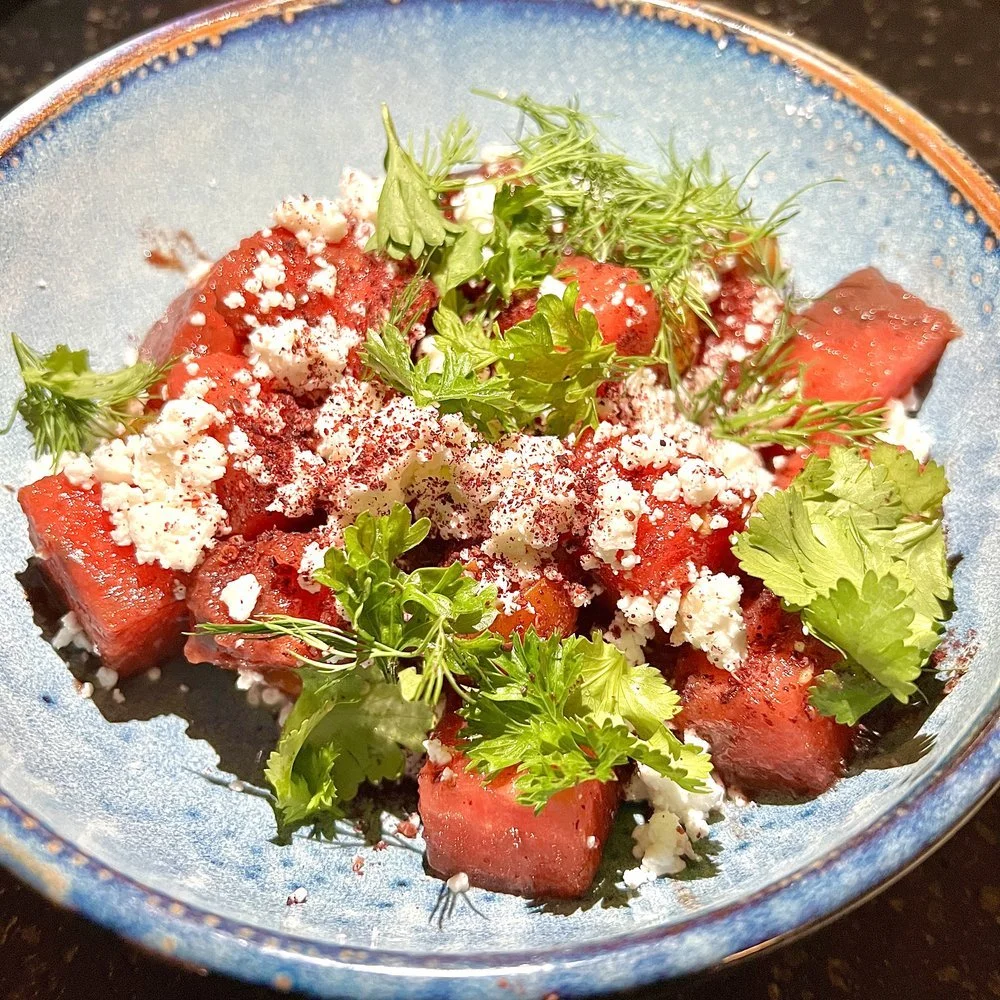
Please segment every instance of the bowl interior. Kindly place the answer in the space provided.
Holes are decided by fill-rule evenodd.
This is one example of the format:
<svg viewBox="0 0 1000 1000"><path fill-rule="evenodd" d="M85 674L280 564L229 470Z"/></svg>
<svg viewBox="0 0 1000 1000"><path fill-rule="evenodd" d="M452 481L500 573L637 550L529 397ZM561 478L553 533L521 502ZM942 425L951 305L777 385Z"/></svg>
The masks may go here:
<svg viewBox="0 0 1000 1000"><path fill-rule="evenodd" d="M956 571L955 638L976 636L978 651L953 691L922 724L932 743L920 760L852 775L815 802L734 807L711 835L717 852L688 878L647 885L627 906L616 892L569 913L477 890L444 921L431 920L440 884L423 873L420 854L401 843L378 852L355 843L274 845L267 803L204 780L219 771L210 713L251 725L227 695L193 690L178 694L176 678L151 695L139 678L113 724L76 692L68 669L39 635L16 577L30 551L14 495L0 494L0 603L4 640L0 655L0 788L70 844L157 894L252 927L318 942L416 953L467 953L471 944L499 953L588 942L678 922L738 902L812 864L911 797L943 768L1000 704L995 635L1000 627L996 533L1000 523L1000 328L996 310L1000 264L983 226L939 176L867 114L766 54L752 54L736 39L574 3L380 4L358 1L301 13L290 24L274 17L161 61L85 100L0 160L0 329L17 331L34 343L87 345L103 363L113 364L182 288L182 279L143 260L150 226L187 229L213 257L264 223L274 202L292 192L333 192L343 164L378 170L382 145L377 103L388 100L401 132L439 126L460 111L482 125L484 140L498 140L517 125L516 114L469 94L472 87L521 91L555 102L577 95L583 108L605 116L606 134L639 159L655 160L658 142L671 139L682 156L710 149L716 166L746 179L762 214L799 189L829 180L803 194L782 246L803 294L817 293L854 268L871 264L953 316L966 334L947 353L922 411L953 484L948 504L950 548L962 557ZM20 482L28 455L28 437L18 429L0 447L2 481ZM6 346L0 400L11 405L18 385ZM309 890L309 905L288 908L285 897L300 884Z"/></svg>

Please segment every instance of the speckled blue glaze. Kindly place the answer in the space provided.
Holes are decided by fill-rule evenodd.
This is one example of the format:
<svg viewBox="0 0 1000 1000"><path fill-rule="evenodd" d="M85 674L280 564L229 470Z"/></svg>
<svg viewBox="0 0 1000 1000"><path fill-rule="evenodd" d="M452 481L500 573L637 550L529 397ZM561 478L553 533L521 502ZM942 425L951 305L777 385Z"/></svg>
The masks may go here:
<svg viewBox="0 0 1000 1000"><path fill-rule="evenodd" d="M267 803L205 783L218 757L175 716L111 725L76 692L68 671L39 635L15 576L30 550L13 495L0 494L0 629L0 857L39 889L154 950L244 978L328 996L437 998L575 996L692 972L810 927L881 886L918 859L962 820L1000 776L999 548L1000 512L1000 261L990 233L943 179L875 120L824 86L745 46L734 26L723 35L573 2L348 2L284 19L273 17L172 55L165 39L158 60L80 102L0 157L0 329L18 329L36 343L85 343L111 363L179 290L179 278L144 264L142 228L150 224L189 229L214 254L260 225L277 199L292 191L332 192L342 164L379 166L378 100L389 99L401 131L437 125L463 110L497 140L517 122L501 107L469 97L470 87L506 88L557 101L578 94L585 108L608 115L607 133L639 158L654 158L656 140L672 136L682 155L710 148L718 165L739 174L767 154L748 179L762 212L815 180L844 179L809 192L783 243L802 292L816 293L851 270L870 263L953 315L966 335L949 349L923 410L954 487L948 502L951 547L957 553L955 637L977 636L978 649L965 674L924 725L935 744L919 763L849 777L814 803L733 808L712 834L721 847L716 877L646 885L628 907L551 916L520 900L474 890L441 929L429 919L440 884L424 875L417 851L366 851L363 877L350 870L356 848L300 841L275 847ZM20 430L0 445L1 481L19 482L29 450ZM6 408L17 392L11 356L4 354L0 400ZM44 93L0 126L13 126L76 79ZM310 890L306 905L286 907L286 895L299 884Z"/></svg>

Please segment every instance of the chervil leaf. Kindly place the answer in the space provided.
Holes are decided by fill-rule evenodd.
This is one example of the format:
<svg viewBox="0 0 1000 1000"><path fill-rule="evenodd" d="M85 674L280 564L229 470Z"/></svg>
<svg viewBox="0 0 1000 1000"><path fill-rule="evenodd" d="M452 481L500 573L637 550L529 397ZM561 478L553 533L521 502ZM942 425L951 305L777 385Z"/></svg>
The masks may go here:
<svg viewBox="0 0 1000 1000"><path fill-rule="evenodd" d="M519 800L540 810L553 795L588 780L611 781L617 767L637 759L694 791L711 768L707 757L696 748L686 747L663 725L677 710L677 697L654 668L630 666L617 648L599 638L540 638L531 629L524 637L514 636L510 650L483 668L479 690L472 692L461 712L467 721L465 749L474 768L490 778L508 767L517 766L515 785Z"/></svg>
<svg viewBox="0 0 1000 1000"><path fill-rule="evenodd" d="M503 335L497 368L510 377L512 391L524 407L542 411L546 433L561 436L597 424L597 390L604 382L624 375L629 369L619 358L613 344L604 343L594 313L586 309L577 310L578 286L570 284L563 296L543 295L538 300L535 313L528 319L512 327Z"/></svg>
<svg viewBox="0 0 1000 1000"><path fill-rule="evenodd" d="M844 655L844 662L813 696L816 707L857 721L856 710L891 695L904 703L914 693L920 672L941 639L950 608L951 586L941 519L941 503L947 489L941 469L932 462L922 469L915 461L892 448L879 446L871 452L871 462L852 448L832 448L828 459L812 457L801 475L785 491L766 495L733 547L744 571L763 580L790 608L801 610L803 622L812 634Z"/></svg>
<svg viewBox="0 0 1000 1000"><path fill-rule="evenodd" d="M25 387L6 426L0 434L9 431L17 415L21 415L33 437L36 457L51 455L54 465L65 451L89 451L102 439L114 437L134 424L149 388L163 376L170 362L160 365L143 360L111 373L94 372L89 365L89 356L86 350L73 351L64 344L45 355L35 351L14 334L11 341Z"/></svg>
<svg viewBox="0 0 1000 1000"><path fill-rule="evenodd" d="M426 705L405 700L396 684L386 682L370 670L337 675L310 669L301 671L303 690L284 725L278 745L269 758L265 774L275 793L274 807L281 835L286 837L302 826L313 826L332 838L344 803L354 798L362 781L376 783L401 777L405 765L404 750L417 751L434 721L432 710Z"/></svg>

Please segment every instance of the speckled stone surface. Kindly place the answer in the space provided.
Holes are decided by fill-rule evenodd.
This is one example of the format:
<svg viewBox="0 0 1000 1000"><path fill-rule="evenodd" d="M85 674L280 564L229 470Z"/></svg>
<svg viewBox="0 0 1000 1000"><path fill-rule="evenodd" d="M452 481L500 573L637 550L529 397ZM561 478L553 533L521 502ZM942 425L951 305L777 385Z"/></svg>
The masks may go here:
<svg viewBox="0 0 1000 1000"><path fill-rule="evenodd" d="M709 981L700 980L661 991L662 997L716 995L819 998L842 995L868 997L1000 996L997 861L998 808L996 801L944 851L884 897L807 942ZM755 4L747 9L782 20L802 33L861 62L940 121L987 167L997 171L996 109L988 106L996 78L996 53L983 43L998 36L1000 13L995 3L905 8L898 4L811 3ZM142 958L107 934L60 913L0 875L0 995L13 997L260 996L261 992L164 968L159 962ZM199 5L174 1L167 3L30 3L0 26L0 101L22 97L56 72L127 35Z"/></svg>

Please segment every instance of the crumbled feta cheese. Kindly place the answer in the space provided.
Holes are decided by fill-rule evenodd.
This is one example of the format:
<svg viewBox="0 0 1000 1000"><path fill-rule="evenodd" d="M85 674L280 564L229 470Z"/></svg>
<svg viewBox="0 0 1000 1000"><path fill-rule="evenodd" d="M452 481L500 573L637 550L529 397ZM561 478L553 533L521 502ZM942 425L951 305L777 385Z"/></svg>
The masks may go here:
<svg viewBox="0 0 1000 1000"><path fill-rule="evenodd" d="M88 653L95 653L95 648L85 632L75 612L69 611L60 618L60 627L51 640L51 645L57 650L70 646L74 646Z"/></svg>
<svg viewBox="0 0 1000 1000"><path fill-rule="evenodd" d="M686 791L671 779L662 776L646 765L640 764L626 791L627 798L632 801L649 801L653 808L651 817L633 830L633 855L641 861L639 868L624 872L625 884L632 888L663 875L678 873L684 869L688 860L699 859L692 844L708 834L708 816L722 807L723 789L711 776L706 780L707 792L699 793Z"/></svg>
<svg viewBox="0 0 1000 1000"><path fill-rule="evenodd" d="M647 642L651 641L655 635L655 627L649 622L634 625L629 622L622 613L618 611L602 638L615 645L631 665L637 665L645 662L644 648Z"/></svg>
<svg viewBox="0 0 1000 1000"><path fill-rule="evenodd" d="M196 327L202 327L206 325L207 320L204 312L196 311L189 316L189 324Z"/></svg>
<svg viewBox="0 0 1000 1000"><path fill-rule="evenodd" d="M470 223L482 234L490 234L494 228L493 207L497 191L496 183L487 180L475 178L469 181L454 197L452 203L455 220L460 223Z"/></svg>
<svg viewBox="0 0 1000 1000"><path fill-rule="evenodd" d="M91 699L94 692L94 687L92 683L88 681L83 683L80 687L79 693L82 698L87 699Z"/></svg>
<svg viewBox="0 0 1000 1000"><path fill-rule="evenodd" d="M551 275L546 275L542 280L539 286L538 291L539 296L553 295L560 299L562 299L567 289L567 284Z"/></svg>
<svg viewBox="0 0 1000 1000"><path fill-rule="evenodd" d="M243 294L236 290L232 290L223 297L222 303L226 308L234 310L246 307L246 300Z"/></svg>
<svg viewBox="0 0 1000 1000"><path fill-rule="evenodd" d="M444 369L446 356L437 346L435 335L426 335L416 344L415 353L418 359L426 357L428 361L428 372L436 374L441 373Z"/></svg>
<svg viewBox="0 0 1000 1000"><path fill-rule="evenodd" d="M436 738L432 738L422 742L427 754L428 760L435 765L449 765L453 758L452 753Z"/></svg>
<svg viewBox="0 0 1000 1000"><path fill-rule="evenodd" d="M672 589L665 594L657 603L654 614L656 620L665 633L670 633L675 628L681 597L680 590Z"/></svg>
<svg viewBox="0 0 1000 1000"><path fill-rule="evenodd" d="M326 388L344 372L351 350L361 343L363 338L358 331L338 324L332 316L324 316L312 327L301 317L280 319L272 325L262 325L251 331L249 338L249 359L253 367L253 374L257 379L272 377L290 389L307 392Z"/></svg>
<svg viewBox="0 0 1000 1000"><path fill-rule="evenodd" d="M718 476L703 460L695 458L685 458L680 464L676 472L676 476L684 501L689 505L699 507L711 502L728 484L725 478Z"/></svg>
<svg viewBox="0 0 1000 1000"><path fill-rule="evenodd" d="M300 886L294 889L288 896L286 900L286 905L291 906L304 904L308 899L308 893L306 889Z"/></svg>
<svg viewBox="0 0 1000 1000"><path fill-rule="evenodd" d="M655 616L654 608L648 597L625 595L618 600L617 606L628 623L633 626L645 625L653 621Z"/></svg>
<svg viewBox="0 0 1000 1000"><path fill-rule="evenodd" d="M303 196L286 198L273 211L274 226L282 227L293 233L300 244L311 254L320 253L328 243L338 243L346 236L348 229L347 220L339 205L327 199L313 199Z"/></svg>
<svg viewBox="0 0 1000 1000"><path fill-rule="evenodd" d="M916 418L909 416L903 401L896 399L888 403L887 424L886 429L876 435L881 440L893 445L904 447L914 455L918 462L923 463L929 459L933 441L929 432Z"/></svg>
<svg viewBox="0 0 1000 1000"><path fill-rule="evenodd" d="M372 222L376 217L379 199L385 178L375 178L359 170L348 168L343 171L340 181L340 196L338 204L343 214L365 222Z"/></svg>
<svg viewBox="0 0 1000 1000"><path fill-rule="evenodd" d="M336 268L328 264L322 263L317 259L318 268L309 278L307 282L307 292L319 292L330 299L335 295L337 284L337 273Z"/></svg>
<svg viewBox="0 0 1000 1000"><path fill-rule="evenodd" d="M225 447L208 432L225 419L222 414L201 398L215 383L206 378L189 381L181 398L168 400L153 421L141 433L110 441L96 448L92 458L94 479L101 484L101 504L111 514L113 540L120 545L133 545L138 563L158 563L167 569L190 573L227 521L227 513L215 497L213 484L225 474L228 456Z"/></svg>
<svg viewBox="0 0 1000 1000"><path fill-rule="evenodd" d="M675 646L686 642L705 653L714 665L732 671L738 667L746 653L746 629L741 610L742 585L737 577L711 573L706 567L702 569L680 601L677 616L677 623L671 634L671 641Z"/></svg>
<svg viewBox="0 0 1000 1000"><path fill-rule="evenodd" d="M252 615L262 591L262 586L254 574L245 574L226 584L220 592L220 599L226 608L230 618L238 622L246 621Z"/></svg>
<svg viewBox="0 0 1000 1000"><path fill-rule="evenodd" d="M614 566L625 565L619 558L619 552L629 553L634 550L639 519L648 509L644 495L625 480L618 479L602 484L598 489L593 522L589 534L590 548L595 555L607 564Z"/></svg>
<svg viewBox="0 0 1000 1000"><path fill-rule="evenodd" d="M95 678L99 686L103 690L112 690L117 685L119 678L117 671L103 665L96 671Z"/></svg>
<svg viewBox="0 0 1000 1000"><path fill-rule="evenodd" d="M455 894L462 894L467 892L470 887L470 881L468 875L464 872L458 872L449 878L446 883L448 890Z"/></svg>

